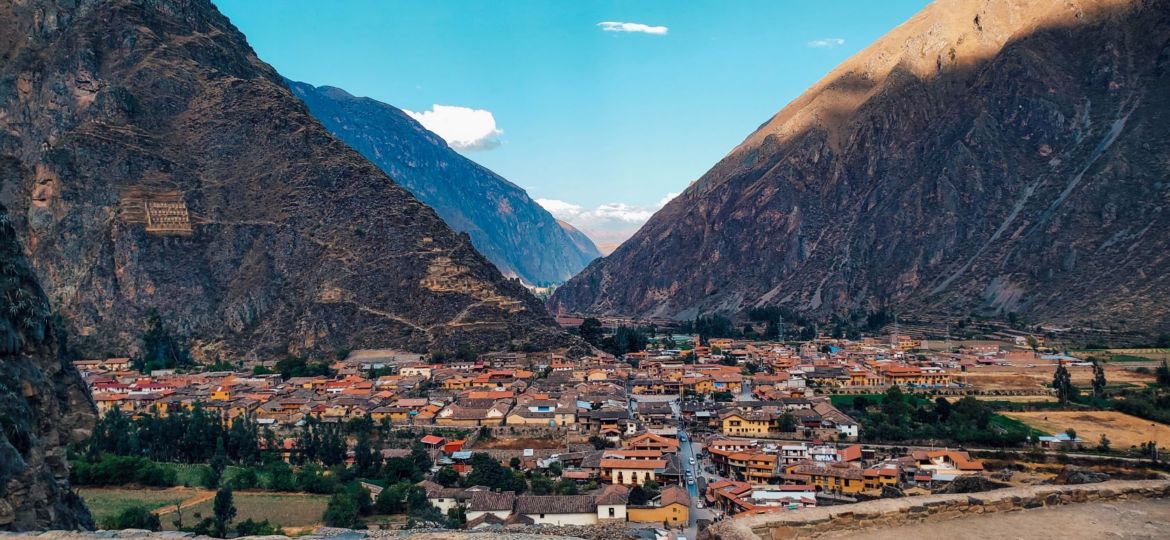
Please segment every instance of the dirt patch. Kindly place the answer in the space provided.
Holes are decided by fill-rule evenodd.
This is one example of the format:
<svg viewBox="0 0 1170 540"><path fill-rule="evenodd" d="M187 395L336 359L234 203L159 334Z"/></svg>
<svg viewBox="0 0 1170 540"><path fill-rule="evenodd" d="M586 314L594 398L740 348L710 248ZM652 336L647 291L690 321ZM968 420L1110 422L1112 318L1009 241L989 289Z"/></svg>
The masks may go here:
<svg viewBox="0 0 1170 540"><path fill-rule="evenodd" d="M1002 414L1019 420L1034 428L1050 433L1062 432L1070 428L1074 429L1079 437L1092 445L1096 445L1102 434L1106 435L1114 448L1128 448L1151 440L1156 441L1159 447L1170 447L1170 426L1164 425L1114 411L1034 411L1032 412L1006 412Z"/></svg>
<svg viewBox="0 0 1170 540"><path fill-rule="evenodd" d="M990 515L973 516L938 522L930 522L859 531L845 531L827 534L821 537L848 540L905 540L909 538L945 538L957 540L1017 540L1023 538L1097 539L1104 538L1139 539L1165 538L1170 528L1170 500L1160 499L1117 503L1089 503Z"/></svg>

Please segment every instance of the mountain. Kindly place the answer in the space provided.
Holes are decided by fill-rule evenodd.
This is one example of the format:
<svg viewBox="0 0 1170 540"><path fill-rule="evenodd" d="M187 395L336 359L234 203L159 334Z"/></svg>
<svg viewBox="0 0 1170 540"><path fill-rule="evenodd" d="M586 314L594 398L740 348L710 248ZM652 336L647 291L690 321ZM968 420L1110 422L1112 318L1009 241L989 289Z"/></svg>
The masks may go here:
<svg viewBox="0 0 1170 540"><path fill-rule="evenodd" d="M69 487L66 444L85 440L93 428L97 412L79 373L61 355L65 340L54 326L48 300L41 289L17 239L6 210L0 205L0 298L4 298L4 308L0 310L0 530L72 529L93 527L93 521L83 502Z"/></svg>
<svg viewBox="0 0 1170 540"><path fill-rule="evenodd" d="M313 115L336 136L363 155L434 210L455 230L468 233L474 246L506 275L517 276L532 285L558 284L567 280L600 255L595 245L582 234L563 230L549 213L529 197L524 190L454 151L440 138L399 109L372 99L355 97L338 88L287 81L294 93L304 101Z"/></svg>
<svg viewBox="0 0 1170 540"><path fill-rule="evenodd" d="M611 255L594 263L555 292L548 305L555 311L690 318L699 313L735 313L753 306L784 306L811 316L888 307L904 312L950 316L1017 314L1028 321L1166 331L1170 317L1170 106L1170 2L1163 0L984 0L938 0L841 65L767 121Z"/></svg>
<svg viewBox="0 0 1170 540"><path fill-rule="evenodd" d="M190 344L197 359L236 359L328 353L351 348L392 347L454 349L465 343L478 349L557 346L568 340L542 306L518 281L507 279L476 251L466 235L455 233L428 207L320 125L272 68L257 58L242 34L207 0L32 0L0 3L0 201L10 209L13 224L53 306L69 323L69 333L81 355L137 353L145 323L157 313L167 330Z"/></svg>

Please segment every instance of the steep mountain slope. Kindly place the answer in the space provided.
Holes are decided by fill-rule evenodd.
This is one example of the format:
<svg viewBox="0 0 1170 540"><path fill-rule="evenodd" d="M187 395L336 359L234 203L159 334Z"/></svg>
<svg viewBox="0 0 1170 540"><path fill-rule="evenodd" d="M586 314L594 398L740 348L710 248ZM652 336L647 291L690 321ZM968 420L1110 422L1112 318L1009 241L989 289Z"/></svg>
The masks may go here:
<svg viewBox="0 0 1170 540"><path fill-rule="evenodd" d="M475 247L506 275L519 277L529 284L541 285L564 282L601 255L591 241L571 237L557 225L556 220L517 186L455 152L439 137L397 108L372 99L355 97L338 88L288 81L288 85L325 127L388 174L420 200L432 208L454 229L468 233Z"/></svg>
<svg viewBox="0 0 1170 540"><path fill-rule="evenodd" d="M565 340L541 304L518 283L507 279L428 208L316 122L275 71L256 57L244 38L207 0L153 0L71 1L0 2L0 201L9 206L15 227L53 305L72 325L70 331L83 355L135 352L148 314L156 310L171 329L192 342L198 358L231 358L331 352L344 348L384 346L453 348L466 341L476 346L548 346Z"/></svg>
<svg viewBox="0 0 1170 540"><path fill-rule="evenodd" d="M1163 0L939 0L846 62L765 123L609 257L597 261L555 293L549 304L554 310L687 317L703 312L734 312L755 305L782 305L813 314L887 306L918 313L1003 315L1014 311L1033 321L1154 329L1170 327L1170 113L1170 2Z"/></svg>
<svg viewBox="0 0 1170 540"><path fill-rule="evenodd" d="M3 307L0 311L0 530L69 529L93 526L92 518L82 502L69 488L65 445L84 439L92 430L96 415L93 404L79 374L61 355L64 339L54 327L47 299L39 286L13 230L6 210L0 205L0 297Z"/></svg>

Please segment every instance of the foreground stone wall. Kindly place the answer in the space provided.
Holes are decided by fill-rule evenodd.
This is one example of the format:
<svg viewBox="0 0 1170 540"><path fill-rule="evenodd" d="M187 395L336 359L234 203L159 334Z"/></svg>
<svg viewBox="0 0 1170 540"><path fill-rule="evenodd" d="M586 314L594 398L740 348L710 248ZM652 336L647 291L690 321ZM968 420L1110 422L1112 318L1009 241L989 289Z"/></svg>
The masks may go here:
<svg viewBox="0 0 1170 540"><path fill-rule="evenodd" d="M1139 481L1112 481L1096 484L1068 485L1042 485L1010 488L971 494L933 495L869 501L855 504L788 511L729 519L707 528L700 535L701 540L781 540L818 537L828 532L893 526L916 522L948 520L972 515L1016 511L1092 501L1115 501L1133 499L1170 497L1170 480L1143 480Z"/></svg>

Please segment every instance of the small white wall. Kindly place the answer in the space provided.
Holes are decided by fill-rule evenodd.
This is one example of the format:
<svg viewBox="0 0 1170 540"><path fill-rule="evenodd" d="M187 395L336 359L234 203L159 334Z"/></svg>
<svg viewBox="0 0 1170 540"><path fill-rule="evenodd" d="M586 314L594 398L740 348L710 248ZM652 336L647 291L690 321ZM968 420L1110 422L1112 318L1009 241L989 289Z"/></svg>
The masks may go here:
<svg viewBox="0 0 1170 540"><path fill-rule="evenodd" d="M619 520L623 521L627 520L626 505L599 505L597 508L597 518L602 521L611 520ZM614 510L613 516L610 516L609 512L610 508Z"/></svg>
<svg viewBox="0 0 1170 540"><path fill-rule="evenodd" d="M523 514L530 518L537 525L543 524L554 525L596 525L598 522L596 513L575 513L571 514L544 514L544 518L539 514Z"/></svg>

